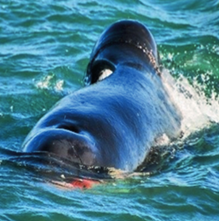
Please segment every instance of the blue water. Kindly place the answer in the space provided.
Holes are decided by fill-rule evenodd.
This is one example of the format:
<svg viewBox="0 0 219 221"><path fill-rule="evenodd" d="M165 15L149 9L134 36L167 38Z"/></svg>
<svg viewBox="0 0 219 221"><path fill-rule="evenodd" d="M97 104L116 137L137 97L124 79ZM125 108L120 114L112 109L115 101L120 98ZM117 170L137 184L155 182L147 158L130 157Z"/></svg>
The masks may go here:
<svg viewBox="0 0 219 221"><path fill-rule="evenodd" d="M219 1L215 0L206 1L202 0L182 0L172 1L168 0L130 1L115 0L109 2L92 0L72 1L40 1L14 0L8 1L0 0L0 152L1 159L0 170L0 220L38 220L42 221L51 220L127 220L135 221L142 220L219 220L219 106L218 102L219 86ZM22 164L10 162L5 150L20 151L22 143L28 133L38 120L42 116L63 96L83 87L83 78L92 48L102 31L110 24L121 19L135 19L145 24L152 32L157 42L164 73L171 74L178 84L182 84L184 88L192 94L191 99L185 99L185 90L174 94L175 101L181 108L184 118L183 124L187 134L186 138L170 145L166 150L158 151L157 166L151 170L151 174L137 175L109 181L87 190L70 189L51 184L48 180L49 173L45 175Z"/></svg>

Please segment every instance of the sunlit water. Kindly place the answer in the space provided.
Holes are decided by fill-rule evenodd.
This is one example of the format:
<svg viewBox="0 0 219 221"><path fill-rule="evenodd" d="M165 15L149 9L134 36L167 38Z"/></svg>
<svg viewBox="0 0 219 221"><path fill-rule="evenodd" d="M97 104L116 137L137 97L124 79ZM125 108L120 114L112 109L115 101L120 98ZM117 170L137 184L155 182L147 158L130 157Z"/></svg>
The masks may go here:
<svg viewBox="0 0 219 221"><path fill-rule="evenodd" d="M218 98L219 90L219 1L215 0L207 1L187 0L169 1L171 0L129 1L116 0L112 1L46 1L40 0L35 2L17 0L5 1L0 0L0 125L1 129L0 138L0 154L1 158L0 171L0 220L63 220L136 220L219 220L219 107ZM14 163L7 160L6 150L19 151L22 143L27 134L41 116L52 107L55 102L65 95L83 87L83 78L91 50L100 33L111 23L118 19L135 19L144 23L151 31L157 41L163 68L162 80L172 99L179 108L183 116L182 127L185 136L160 150L154 150L153 155L155 161L145 174L125 174L122 179L110 180L87 190L69 189L48 182L49 173L41 175L39 167L37 172L23 164Z"/></svg>

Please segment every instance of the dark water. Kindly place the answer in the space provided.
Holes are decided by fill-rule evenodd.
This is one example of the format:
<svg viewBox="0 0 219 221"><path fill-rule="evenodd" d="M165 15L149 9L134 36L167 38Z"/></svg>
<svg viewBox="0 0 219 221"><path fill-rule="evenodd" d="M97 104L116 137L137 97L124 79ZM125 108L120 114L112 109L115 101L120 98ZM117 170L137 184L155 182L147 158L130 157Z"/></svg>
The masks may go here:
<svg viewBox="0 0 219 221"><path fill-rule="evenodd" d="M0 154L2 160L0 166L0 220L63 220L129 220L133 221L144 220L219 220L219 105L217 99L219 92L219 1L215 0L206 1L202 0L182 0L172 1L168 0L130 1L115 0L111 1L54 1L0 0ZM110 24L115 21L128 18L137 20L144 23L151 31L156 39L165 73L170 74L181 83L189 94L189 99L185 99L185 90L181 90L182 96L177 92L175 98L183 113L185 119L183 125L189 137L174 144L166 151L161 151L161 158L158 167L152 171L151 175L130 177L109 182L84 191L80 190L65 190L49 183L38 173L23 165L15 164L4 159L6 150L19 151L24 138L36 122L58 100L65 95L82 87L84 74L91 50L100 33ZM186 78L192 86L184 83ZM198 93L192 91L194 88Z"/></svg>

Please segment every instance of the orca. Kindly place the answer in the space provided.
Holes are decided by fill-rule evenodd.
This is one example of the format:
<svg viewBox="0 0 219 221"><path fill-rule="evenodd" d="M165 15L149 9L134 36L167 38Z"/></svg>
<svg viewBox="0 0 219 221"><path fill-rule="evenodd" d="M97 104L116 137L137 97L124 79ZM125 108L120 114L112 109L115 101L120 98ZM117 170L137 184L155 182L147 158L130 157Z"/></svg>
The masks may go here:
<svg viewBox="0 0 219 221"><path fill-rule="evenodd" d="M175 105L172 102L164 87L162 80L162 74L159 68L159 63L157 46L151 33L142 23L131 20L123 20L114 23L107 28L101 35L93 49L87 69L85 80L85 87L63 98L46 114L41 118L28 135L23 144L23 151L27 153L38 152L46 152L82 165L88 166L111 167L127 171L136 171L144 162L151 148L155 146L160 137L165 135L171 140L179 136L180 132L181 116Z"/></svg>

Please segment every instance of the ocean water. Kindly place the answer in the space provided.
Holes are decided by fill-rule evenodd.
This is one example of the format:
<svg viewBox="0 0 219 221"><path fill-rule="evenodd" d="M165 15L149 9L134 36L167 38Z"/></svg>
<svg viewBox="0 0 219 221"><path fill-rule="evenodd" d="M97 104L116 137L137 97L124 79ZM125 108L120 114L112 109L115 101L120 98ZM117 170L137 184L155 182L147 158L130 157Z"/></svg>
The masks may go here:
<svg viewBox="0 0 219 221"><path fill-rule="evenodd" d="M95 220L155 221L170 220L219 220L219 99L219 0L179 0L175 1L165 0L136 0L130 1L116 0L110 1L66 0L54 1L0 0L0 158L0 220L14 221L33 220L41 221L54 220L70 221ZM185 134L183 139L171 144L163 150L155 151L156 165L148 174L137 174L109 181L85 190L67 188L47 182L48 174L42 175L38 164L37 170L16 162L9 161L9 151L20 151L22 143L28 133L38 120L42 116L62 97L84 86L83 81L86 67L92 48L102 31L112 23L121 19L135 19L145 24L153 34L157 42L161 60L163 81L172 98L183 114L183 122L182 126Z"/></svg>

